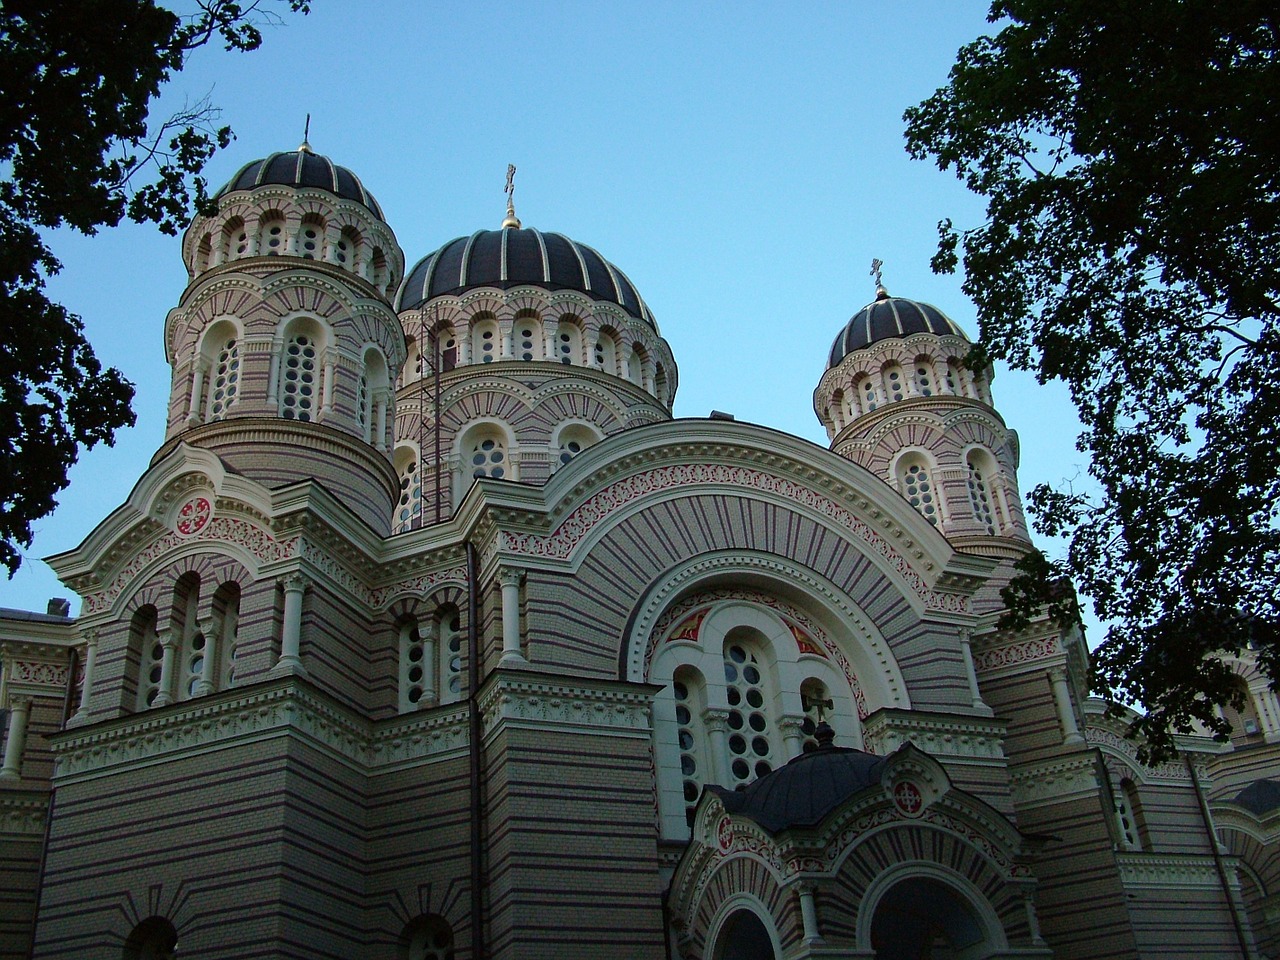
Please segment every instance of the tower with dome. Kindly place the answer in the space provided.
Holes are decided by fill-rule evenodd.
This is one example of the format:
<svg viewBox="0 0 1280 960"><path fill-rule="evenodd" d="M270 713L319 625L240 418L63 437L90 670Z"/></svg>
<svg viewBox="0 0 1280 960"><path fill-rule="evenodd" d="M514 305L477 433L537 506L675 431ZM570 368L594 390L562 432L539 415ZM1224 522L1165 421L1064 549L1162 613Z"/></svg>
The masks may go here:
<svg viewBox="0 0 1280 960"><path fill-rule="evenodd" d="M1030 541L1017 487L1018 439L997 409L989 371L968 368L969 338L940 308L878 290L837 333L812 397L830 447L726 417L673 419L678 366L649 306L624 271L586 243L521 223L511 203L501 224L450 239L409 267L379 204L358 177L305 145L243 166L183 239L188 285L162 325L172 376L166 433L126 501L51 565L82 599L79 613L0 611L5 729L0 784L0 846L9 879L0 895L0 956L84 957L637 958L704 959L1273 956L1278 945L1280 707L1241 654L1244 705L1232 743L1186 738L1186 764L1140 765L1119 721L1088 698L1084 637L1041 619L1016 632L1001 626L1002 592Z"/></svg>

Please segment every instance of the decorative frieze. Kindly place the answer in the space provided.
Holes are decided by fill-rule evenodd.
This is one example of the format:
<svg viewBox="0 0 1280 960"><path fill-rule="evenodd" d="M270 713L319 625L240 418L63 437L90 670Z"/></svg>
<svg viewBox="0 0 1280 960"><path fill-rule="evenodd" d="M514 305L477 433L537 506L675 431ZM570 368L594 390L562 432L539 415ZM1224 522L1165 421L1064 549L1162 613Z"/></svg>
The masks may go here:
<svg viewBox="0 0 1280 960"><path fill-rule="evenodd" d="M1088 753L1067 759L1019 767L1011 773L1012 793L1016 808L1026 809L1053 805L1098 796L1102 788L1094 755Z"/></svg>
<svg viewBox="0 0 1280 960"><path fill-rule="evenodd" d="M60 692L66 689L69 672L69 663L65 661L55 662L40 660L11 660L8 683L35 687L52 688Z"/></svg>
<svg viewBox="0 0 1280 960"><path fill-rule="evenodd" d="M11 791L0 791L0 836L23 836L42 839L45 831L45 822L48 806L47 794L18 793Z"/></svg>
<svg viewBox="0 0 1280 960"><path fill-rule="evenodd" d="M1208 855L1171 855L1144 853L1120 853L1116 857L1122 883L1128 889L1165 890L1214 890L1220 897L1221 884L1213 858Z"/></svg>
<svg viewBox="0 0 1280 960"><path fill-rule="evenodd" d="M1137 758L1138 747L1137 743L1112 730L1096 726L1091 722L1086 728L1084 736L1087 743L1121 755L1138 771L1144 783L1186 784L1191 778L1185 763L1177 761L1168 761L1152 766L1141 764ZM1204 763L1197 763L1197 771L1202 781L1207 784L1211 779Z"/></svg>
<svg viewBox="0 0 1280 960"><path fill-rule="evenodd" d="M484 737L489 737L498 726L588 732L599 735L646 737L651 736L651 702L654 688L632 688L578 685L499 673L493 676L479 698Z"/></svg>
<svg viewBox="0 0 1280 960"><path fill-rule="evenodd" d="M1048 661L1062 657L1063 652L1057 635L1050 635L976 649L973 654L975 669L985 675L996 673L1016 673L1042 666Z"/></svg>
<svg viewBox="0 0 1280 960"><path fill-rule="evenodd" d="M354 716L286 681L238 697L221 699L209 698L186 702L183 709L152 711L77 734L55 736L51 742L57 758L55 781L61 786L107 771L116 772L279 736L299 736L369 775L387 768L427 761L464 749L468 743L465 706L429 711L417 711L408 718L377 724Z"/></svg>
<svg viewBox="0 0 1280 960"><path fill-rule="evenodd" d="M897 711L882 710L867 719L864 725L864 741L869 752L887 756L909 742L939 760L988 764L994 763L1003 764L1005 760L1003 745L1005 726L1003 721L978 718L943 716Z"/></svg>

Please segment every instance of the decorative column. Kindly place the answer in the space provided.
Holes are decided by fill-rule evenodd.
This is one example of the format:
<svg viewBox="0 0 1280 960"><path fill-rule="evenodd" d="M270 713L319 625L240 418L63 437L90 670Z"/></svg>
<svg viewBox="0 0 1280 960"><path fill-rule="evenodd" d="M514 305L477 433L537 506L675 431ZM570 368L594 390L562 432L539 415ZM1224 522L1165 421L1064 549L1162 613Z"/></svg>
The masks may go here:
<svg viewBox="0 0 1280 960"><path fill-rule="evenodd" d="M208 365L200 358L195 365L190 396L189 410L187 419L189 426L199 423L202 418L200 413L204 398L202 393L205 380L208 373Z"/></svg>
<svg viewBox="0 0 1280 960"><path fill-rule="evenodd" d="M503 649L501 666L519 666L528 664L521 650L519 610L520 598L519 589L522 576L521 571L509 568L501 568L498 574L498 579L501 586L502 627Z"/></svg>
<svg viewBox="0 0 1280 960"><path fill-rule="evenodd" d="M83 664L83 677L79 702L74 719L83 720L87 715L92 683L98 640L98 635L96 631L88 631L85 635L85 650Z"/></svg>
<svg viewBox="0 0 1280 960"><path fill-rule="evenodd" d="M551 362L559 362L561 358L557 350L558 319L548 319L543 322L544 346L544 359Z"/></svg>
<svg viewBox="0 0 1280 960"><path fill-rule="evenodd" d="M174 699L171 693L173 670L177 644L172 638L172 630L164 632L159 638L162 648L161 677L157 695L152 704L156 708L173 704Z"/></svg>
<svg viewBox="0 0 1280 960"><path fill-rule="evenodd" d="M197 622L194 627L196 632L204 638L204 647L200 678L195 689L195 696L203 696L213 693L215 689L215 669L220 650L219 639L214 631L204 629L202 624Z"/></svg>
<svg viewBox="0 0 1280 960"><path fill-rule="evenodd" d="M971 644L971 631L963 627L959 632L959 640L961 645L966 674L970 687L973 709L981 711L987 715L993 715L993 711L982 699L976 673Z"/></svg>
<svg viewBox="0 0 1280 960"><path fill-rule="evenodd" d="M824 942L819 930L816 908L814 883L802 882L796 887L800 903L804 937L806 942L810 944L816 944Z"/></svg>
<svg viewBox="0 0 1280 960"><path fill-rule="evenodd" d="M284 591L284 607L280 657L272 671L273 675L290 675L307 676L300 658L301 625L303 596L309 584L309 580L300 574L294 573L279 581Z"/></svg>
<svg viewBox="0 0 1280 960"><path fill-rule="evenodd" d="M1072 706L1066 678L1066 671L1064 667L1056 667L1049 670L1049 678L1051 682L1055 704L1062 729L1064 734L1063 741L1064 745L1084 743L1084 739L1080 733Z"/></svg>
<svg viewBox="0 0 1280 960"><path fill-rule="evenodd" d="M802 753L804 736L802 727L805 719L803 716L785 716L780 720L779 725L787 752L789 758L793 759Z"/></svg>
<svg viewBox="0 0 1280 960"><path fill-rule="evenodd" d="M434 618L422 625L420 634L423 651L423 691L418 703L419 709L436 705L438 701L438 681L440 670L437 648L438 636L438 623Z"/></svg>
<svg viewBox="0 0 1280 960"><path fill-rule="evenodd" d="M25 747L26 733L31 703L31 698L16 698L11 702L7 735L3 760L3 764L0 768L0 783L8 783L17 782L20 778L22 754Z"/></svg>
<svg viewBox="0 0 1280 960"><path fill-rule="evenodd" d="M712 766L716 784L723 785L727 784L730 778L727 763L728 752L727 739L728 719L729 713L727 709L710 707L703 711L702 718L710 746Z"/></svg>

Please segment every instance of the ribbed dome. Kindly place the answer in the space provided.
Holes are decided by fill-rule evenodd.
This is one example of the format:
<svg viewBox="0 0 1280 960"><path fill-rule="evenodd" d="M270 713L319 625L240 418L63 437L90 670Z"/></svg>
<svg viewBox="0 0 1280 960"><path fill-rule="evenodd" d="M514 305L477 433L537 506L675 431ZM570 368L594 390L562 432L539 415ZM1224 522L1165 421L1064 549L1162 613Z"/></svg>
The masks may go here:
<svg viewBox="0 0 1280 960"><path fill-rule="evenodd" d="M716 793L728 812L748 817L773 834L790 827L814 827L845 800L869 786L880 782L886 759L860 750L824 745L791 761L751 783L743 791L714 786L707 787Z"/></svg>
<svg viewBox="0 0 1280 960"><path fill-rule="evenodd" d="M505 227L499 230L478 231L470 236L454 239L417 263L408 273L395 302L397 311L412 309L431 298L489 285L501 289L524 285L538 286L551 290L571 289L596 299L617 304L629 314L657 328L651 313L625 274L591 248L556 233L546 233L530 228Z"/></svg>
<svg viewBox="0 0 1280 960"><path fill-rule="evenodd" d="M876 299L854 315L836 339L831 349L828 368L836 367L849 353L885 339L906 337L917 333L929 333L941 336L967 337L960 328L935 306L907 299L892 297L881 287Z"/></svg>
<svg viewBox="0 0 1280 960"><path fill-rule="evenodd" d="M384 219L380 206L352 171L304 148L294 152L274 153L267 157L247 164L225 185L215 195L215 200L229 193L266 185L279 185L324 189L341 198L357 201L373 212L378 219Z"/></svg>

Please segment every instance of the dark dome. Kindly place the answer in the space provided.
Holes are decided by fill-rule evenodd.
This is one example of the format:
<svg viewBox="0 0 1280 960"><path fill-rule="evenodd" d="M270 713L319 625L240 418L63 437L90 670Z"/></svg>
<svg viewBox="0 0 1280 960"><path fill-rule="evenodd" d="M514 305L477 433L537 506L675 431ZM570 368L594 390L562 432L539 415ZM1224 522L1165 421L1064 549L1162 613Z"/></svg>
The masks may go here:
<svg viewBox="0 0 1280 960"><path fill-rule="evenodd" d="M892 297L881 287L876 299L854 315L836 339L831 349L828 368L836 367L849 353L885 339L906 337L917 333L929 333L941 336L965 337L964 332L935 306L907 299Z"/></svg>
<svg viewBox="0 0 1280 960"><path fill-rule="evenodd" d="M1239 792L1232 802L1241 805L1256 815L1261 817L1280 807L1280 782L1268 779L1261 779L1254 782Z"/></svg>
<svg viewBox="0 0 1280 960"><path fill-rule="evenodd" d="M357 201L370 209L379 220L384 219L380 206L352 171L333 163L326 157L314 153L304 146L295 152L274 153L264 159L256 160L242 167L234 177L215 194L215 200L229 193L266 185L281 185L324 189L341 198Z"/></svg>
<svg viewBox="0 0 1280 960"><path fill-rule="evenodd" d="M748 817L773 834L790 827L814 827L849 797L880 781L886 759L860 750L830 746L822 746L799 756L740 790L709 786L718 796L728 812Z"/></svg>
<svg viewBox="0 0 1280 960"><path fill-rule="evenodd" d="M591 248L556 233L546 233L530 228L505 227L499 230L486 230L455 239L418 262L408 273L396 299L396 310L414 309L424 301L442 295L457 294L476 287L489 286L505 289L521 285L535 285L551 290L570 289L620 306L629 314L657 328L652 315L625 274Z"/></svg>

